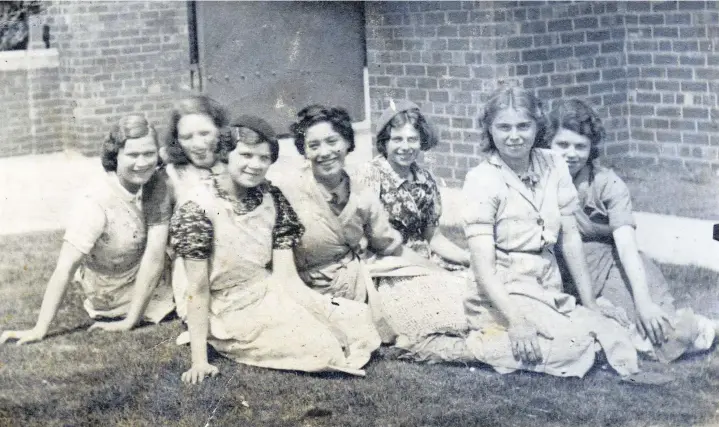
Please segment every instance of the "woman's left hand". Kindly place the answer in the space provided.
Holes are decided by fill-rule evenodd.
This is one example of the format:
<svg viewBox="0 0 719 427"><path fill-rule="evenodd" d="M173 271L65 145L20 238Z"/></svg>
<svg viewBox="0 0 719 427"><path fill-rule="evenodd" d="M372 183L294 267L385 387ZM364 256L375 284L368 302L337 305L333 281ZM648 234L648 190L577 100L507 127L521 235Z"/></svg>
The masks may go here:
<svg viewBox="0 0 719 427"><path fill-rule="evenodd" d="M653 302L637 305L637 317L636 326L642 338L648 337L652 344L659 345L668 340L669 334L669 329L674 328L668 314L659 306Z"/></svg>
<svg viewBox="0 0 719 427"><path fill-rule="evenodd" d="M89 327L88 331L99 330L110 332L123 332L130 331L133 327L133 325L123 319L118 321L103 322L99 321L94 323Z"/></svg>

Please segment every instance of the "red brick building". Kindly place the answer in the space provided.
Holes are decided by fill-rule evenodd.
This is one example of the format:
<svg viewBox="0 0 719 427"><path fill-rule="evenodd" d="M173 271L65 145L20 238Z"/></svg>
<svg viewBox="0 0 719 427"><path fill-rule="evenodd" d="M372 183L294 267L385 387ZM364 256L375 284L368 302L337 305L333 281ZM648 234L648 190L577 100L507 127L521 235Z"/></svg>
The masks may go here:
<svg viewBox="0 0 719 427"><path fill-rule="evenodd" d="M499 80L512 81L534 90L545 100L580 96L598 108L609 131L604 155L631 159L634 164L660 163L719 168L719 9L717 1L548 2L544 1L425 1L421 2L370 2L349 6L297 3L275 3L278 19L261 15L272 31L299 24L295 33L279 33L293 50L286 57L295 61L298 43L310 40L299 52L305 68L275 62L251 68L257 51L242 52L241 34L229 34L235 44L226 44L222 55L231 59L229 66L219 61L200 60L202 76L194 82L215 93L224 93L221 82L228 87L261 87L274 92L264 102L285 112L277 120L288 117L313 91L291 91L295 85L342 93L357 111L364 88L358 72L326 72L333 84L326 84L322 67L309 69L340 41L348 60L342 61L331 55L330 64L366 60L371 118L376 118L391 97L416 100L442 131L442 144L424 159L437 175L456 185L478 160L479 140L476 125L478 107ZM52 31L51 52L41 59L24 59L26 68L8 66L0 56L0 78L13 84L2 86L0 101L6 106L0 136L0 156L71 148L95 153L108 123L127 111L140 110L159 125L164 121L170 98L179 90L191 87L193 40L199 39L200 58L223 40L212 40L213 24L206 5L193 24L194 14L186 2L125 1L92 3L52 1L35 23L47 23ZM266 28L247 14L248 3L225 4L221 14L241 27ZM363 40L319 40L316 33L332 26L347 25L346 35L360 27ZM319 7L338 9L319 20L310 20ZM302 29L316 31L299 38ZM298 8L298 14L289 13L287 8ZM232 45L240 52L232 58Z"/></svg>

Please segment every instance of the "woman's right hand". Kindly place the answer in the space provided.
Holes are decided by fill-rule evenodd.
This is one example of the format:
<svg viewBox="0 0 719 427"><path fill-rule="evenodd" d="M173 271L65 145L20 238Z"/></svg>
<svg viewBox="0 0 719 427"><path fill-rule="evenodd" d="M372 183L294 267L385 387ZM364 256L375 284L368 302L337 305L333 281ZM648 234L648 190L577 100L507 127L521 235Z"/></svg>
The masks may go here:
<svg viewBox="0 0 719 427"><path fill-rule="evenodd" d="M182 374L181 378L184 383L189 384L198 384L202 382L207 376L214 377L219 374L218 368L208 363L207 363L197 365L193 364L191 368L187 371Z"/></svg>
<svg viewBox="0 0 719 427"><path fill-rule="evenodd" d="M515 360L520 360L528 364L535 364L541 362L543 357L539 344L538 336L540 335L547 339L553 339L553 336L547 331L540 327L535 323L522 316L510 324L508 331L509 335L510 343Z"/></svg>
<svg viewBox="0 0 719 427"><path fill-rule="evenodd" d="M21 345L34 342L38 342L44 339L45 335L46 334L36 329L31 329L29 330L24 330L16 331L10 330L3 332L0 336L0 344L4 344L6 342L10 340L17 340L16 344Z"/></svg>

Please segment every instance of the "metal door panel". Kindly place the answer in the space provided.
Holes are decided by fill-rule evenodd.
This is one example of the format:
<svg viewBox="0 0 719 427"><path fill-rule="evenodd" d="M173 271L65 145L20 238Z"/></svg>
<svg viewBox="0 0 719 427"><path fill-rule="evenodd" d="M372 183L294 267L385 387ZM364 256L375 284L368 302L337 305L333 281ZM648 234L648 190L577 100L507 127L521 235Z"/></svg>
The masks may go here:
<svg viewBox="0 0 719 427"><path fill-rule="evenodd" d="M255 114L265 118L280 132L285 132L300 108L312 103L346 107L355 121L364 121L363 69L365 65L364 10L361 2L197 2L198 38L203 79L203 91L228 106L234 114Z"/></svg>

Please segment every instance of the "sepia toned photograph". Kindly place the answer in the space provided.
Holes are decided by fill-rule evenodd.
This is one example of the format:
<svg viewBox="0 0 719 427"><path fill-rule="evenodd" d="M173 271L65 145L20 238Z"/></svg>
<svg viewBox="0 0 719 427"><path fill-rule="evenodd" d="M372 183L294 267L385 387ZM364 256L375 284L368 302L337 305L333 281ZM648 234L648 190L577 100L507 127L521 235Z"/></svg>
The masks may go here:
<svg viewBox="0 0 719 427"><path fill-rule="evenodd" d="M0 426L355 426L394 427L507 426L625 426L632 427L719 426L719 0L308 1L2 0L0 4Z"/></svg>

